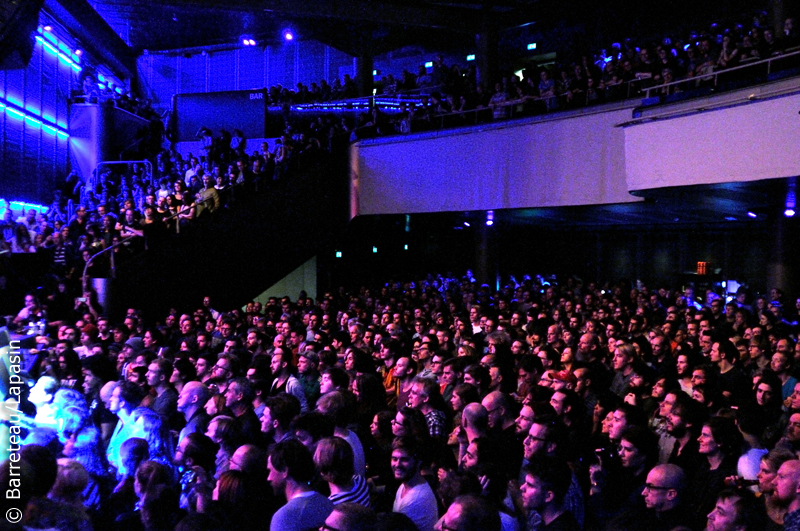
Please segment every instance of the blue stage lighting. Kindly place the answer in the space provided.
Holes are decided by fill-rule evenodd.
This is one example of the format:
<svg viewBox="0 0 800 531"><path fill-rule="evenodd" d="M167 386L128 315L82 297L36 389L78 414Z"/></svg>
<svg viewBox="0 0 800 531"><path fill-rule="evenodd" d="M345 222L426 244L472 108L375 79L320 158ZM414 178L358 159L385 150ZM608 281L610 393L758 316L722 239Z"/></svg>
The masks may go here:
<svg viewBox="0 0 800 531"><path fill-rule="evenodd" d="M5 111L8 116L22 120L41 128L49 133L56 133L65 138L69 136L68 132L57 125L59 124L50 123L40 115L28 109L17 107L7 100L0 98L0 111Z"/></svg>

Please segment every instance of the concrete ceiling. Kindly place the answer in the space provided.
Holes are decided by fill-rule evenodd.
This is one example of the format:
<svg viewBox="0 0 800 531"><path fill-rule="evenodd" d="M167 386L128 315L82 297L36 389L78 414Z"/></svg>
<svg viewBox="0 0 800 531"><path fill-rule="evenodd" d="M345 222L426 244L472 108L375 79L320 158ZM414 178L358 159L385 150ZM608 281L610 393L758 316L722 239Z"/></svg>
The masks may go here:
<svg viewBox="0 0 800 531"><path fill-rule="evenodd" d="M440 2L428 0L228 0L224 3L207 0L90 0L90 4L111 27L135 50L171 50L238 42L241 35L248 34L264 45L279 42L281 29L291 25L301 37L315 39L350 53L368 48L373 54L391 50L407 44L424 44L427 40L440 46L474 41L475 35L485 27L505 28L533 21L538 12L553 4L553 0L500 0L492 2Z"/></svg>

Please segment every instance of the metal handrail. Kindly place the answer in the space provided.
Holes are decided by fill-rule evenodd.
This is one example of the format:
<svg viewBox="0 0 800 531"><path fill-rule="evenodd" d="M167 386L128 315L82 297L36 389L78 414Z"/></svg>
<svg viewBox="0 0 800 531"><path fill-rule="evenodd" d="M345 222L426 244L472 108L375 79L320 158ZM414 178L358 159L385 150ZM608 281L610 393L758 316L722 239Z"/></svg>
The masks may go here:
<svg viewBox="0 0 800 531"><path fill-rule="evenodd" d="M243 186L248 183L233 183L226 187L221 190L218 190L218 194L220 192L228 193L230 191L231 196L235 195L234 194L234 189L239 186ZM183 211L183 208L182 210L164 218L160 221L167 223L166 222L177 219ZM207 203L211 200L209 199L193 203L193 205ZM180 224L178 221L176 224L176 234L180 234ZM256 191L258 190L257 181L256 184Z"/></svg>
<svg viewBox="0 0 800 531"><path fill-rule="evenodd" d="M144 237L139 235L132 235L126 237L93 255L86 262L82 276L82 283L85 289L87 289L87 278L88 268L95 259L109 251L117 248L124 244L129 242L136 238ZM181 214L179 212L161 220L165 222L175 219ZM233 189L237 186L243 185L246 183L240 183L229 186L222 191L226 192L230 189L233 194ZM111 270L112 278L114 278L115 270L112 254L112 261ZM176 222L176 226L177 228L180 224ZM180 233L179 228L175 232Z"/></svg>
<svg viewBox="0 0 800 531"><path fill-rule="evenodd" d="M613 85L606 85L606 88L625 86L626 99L632 98L634 91L644 91L645 97L649 97L652 91L660 91L665 88L699 81L709 78L715 78L714 84L717 84L716 78L729 72L751 68L766 64L770 73L773 61L800 56L800 50L792 49L793 51L743 65L673 82L640 89L634 87L646 79L636 79L617 83ZM567 99L566 94L559 94L551 97L532 96L506 101L495 105L462 111L457 111L441 114L430 114L428 118L437 120L439 129L445 129L444 121L450 117L467 116L472 115L472 119L466 118L463 125L471 125L480 123L479 113L493 112L495 108L507 108L505 120L513 118L520 113L516 113L515 107L530 102L539 102L555 98L561 103ZM352 131L365 131L377 125L373 124L356 128ZM419 123L424 118L414 118L411 123ZM529 115L530 113L524 110L521 115ZM389 137L396 133L389 133Z"/></svg>
<svg viewBox="0 0 800 531"><path fill-rule="evenodd" d="M144 138L139 138L135 140L129 145L125 147L120 150L120 157L128 151L134 146L143 142L146 138L142 137Z"/></svg>
<svg viewBox="0 0 800 531"><path fill-rule="evenodd" d="M713 78L713 85L717 86L718 77L721 75L752 68L762 65L767 65L767 75L771 73L772 62L788 58L800 56L800 49L789 53L785 53L734 67L719 70L706 74L696 76L668 83L648 87L644 89L646 98L651 97L651 91L662 91L666 88L672 87L693 82L697 82Z"/></svg>
<svg viewBox="0 0 800 531"><path fill-rule="evenodd" d="M492 104L488 106L461 111L454 111L447 113L439 113L430 115L430 118L439 120L439 129L445 129L444 120L451 117L466 116L472 115L475 118L471 120L464 120L464 126L469 121L470 124L479 124L479 114L493 113L496 108L508 109L509 116L502 119L509 119L514 118L516 113L515 108L520 105L531 102L545 102L552 99L563 101L567 101L568 97L564 94L557 94L557 95L545 97L537 96L528 96L512 100L508 100L498 104ZM353 131L363 131L375 127L376 123L371 125L358 127L353 129ZM411 121L418 123L426 119L416 117ZM529 115L528 112L523 111L521 115Z"/></svg>
<svg viewBox="0 0 800 531"><path fill-rule="evenodd" d="M120 241L106 248L91 256L86 262L82 276L82 285L85 292L88 288L87 278L88 272L88 268L94 260L94 259L107 252L117 248L122 245L140 236L136 235L132 235L120 240ZM115 274L115 266L112 254L111 274L113 279Z"/></svg>

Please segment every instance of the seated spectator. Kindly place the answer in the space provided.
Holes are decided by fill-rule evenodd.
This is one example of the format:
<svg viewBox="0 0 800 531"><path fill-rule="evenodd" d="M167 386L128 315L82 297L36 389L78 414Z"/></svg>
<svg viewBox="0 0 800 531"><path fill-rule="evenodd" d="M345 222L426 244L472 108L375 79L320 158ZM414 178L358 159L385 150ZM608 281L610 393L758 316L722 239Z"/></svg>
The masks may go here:
<svg viewBox="0 0 800 531"><path fill-rule="evenodd" d="M134 486L135 473L141 464L149 459L149 448L146 440L138 438L129 438L122 445L120 449L120 466L117 471L118 482L109 498L109 508L108 513L110 519L116 521L133 512L138 499Z"/></svg>
<svg viewBox="0 0 800 531"><path fill-rule="evenodd" d="M570 512L563 509L562 503L568 491L570 472L566 463L555 459L545 459L528 465L525 470L526 475L524 483L520 486L524 508L533 511L541 518L542 529L578 530L579 526Z"/></svg>
<svg viewBox="0 0 800 531"><path fill-rule="evenodd" d="M353 416L353 405L352 396L341 392L333 392L322 396L317 404L317 410L330 418L334 425L334 435L343 439L351 446L354 458L354 468L355 474L364 476L366 472L366 462L364 450L362 443L354 432L347 428L351 421Z"/></svg>
<svg viewBox="0 0 800 531"><path fill-rule="evenodd" d="M354 474L353 457L353 451L349 444L339 437L330 437L321 440L317 445L314 457L314 462L321 476L329 485L331 494L329 498L335 506L341 503L351 502L370 507L369 487L364 476Z"/></svg>
<svg viewBox="0 0 800 531"><path fill-rule="evenodd" d="M309 485L315 474L314 462L311 453L300 442L293 440L285 440L270 447L268 459L268 481L275 494L283 494L288 502L274 514L270 526L270 531L303 530L322 526L334 508L332 502L323 496L311 490Z"/></svg>
<svg viewBox="0 0 800 531"><path fill-rule="evenodd" d="M406 515L414 522L420 531L431 531L438 519L438 513L435 495L428 484L420 473L421 463L419 450L416 442L413 438L407 436L396 438L392 445L391 465L395 480L400 484L394 502L392 510Z"/></svg>

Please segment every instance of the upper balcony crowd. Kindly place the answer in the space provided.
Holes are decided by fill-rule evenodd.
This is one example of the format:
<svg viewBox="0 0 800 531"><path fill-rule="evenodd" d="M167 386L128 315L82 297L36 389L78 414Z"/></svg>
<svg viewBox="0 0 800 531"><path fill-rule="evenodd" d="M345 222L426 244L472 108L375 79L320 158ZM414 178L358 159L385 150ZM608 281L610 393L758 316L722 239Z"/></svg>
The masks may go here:
<svg viewBox="0 0 800 531"><path fill-rule="evenodd" d="M37 348L24 353L24 374L29 380L19 404L24 441L19 460L0 465L4 486L17 465L24 472L20 490L26 529L92 529L199 530L213 529L330 530L664 530L753 531L796 528L800 519L800 345L796 342L800 299L789 301L779 289L755 298L743 288L729 301L713 290L633 289L624 283L600 285L566 277L562 282L526 277L495 292L467 276L457 279L431 275L424 279L326 293L316 300L302 294L221 312L208 297L190 311L153 315L145 308L129 308L123 321L109 321L91 294L73 305L60 292L26 295L23 309L6 319L12 328L32 325Z"/></svg>

